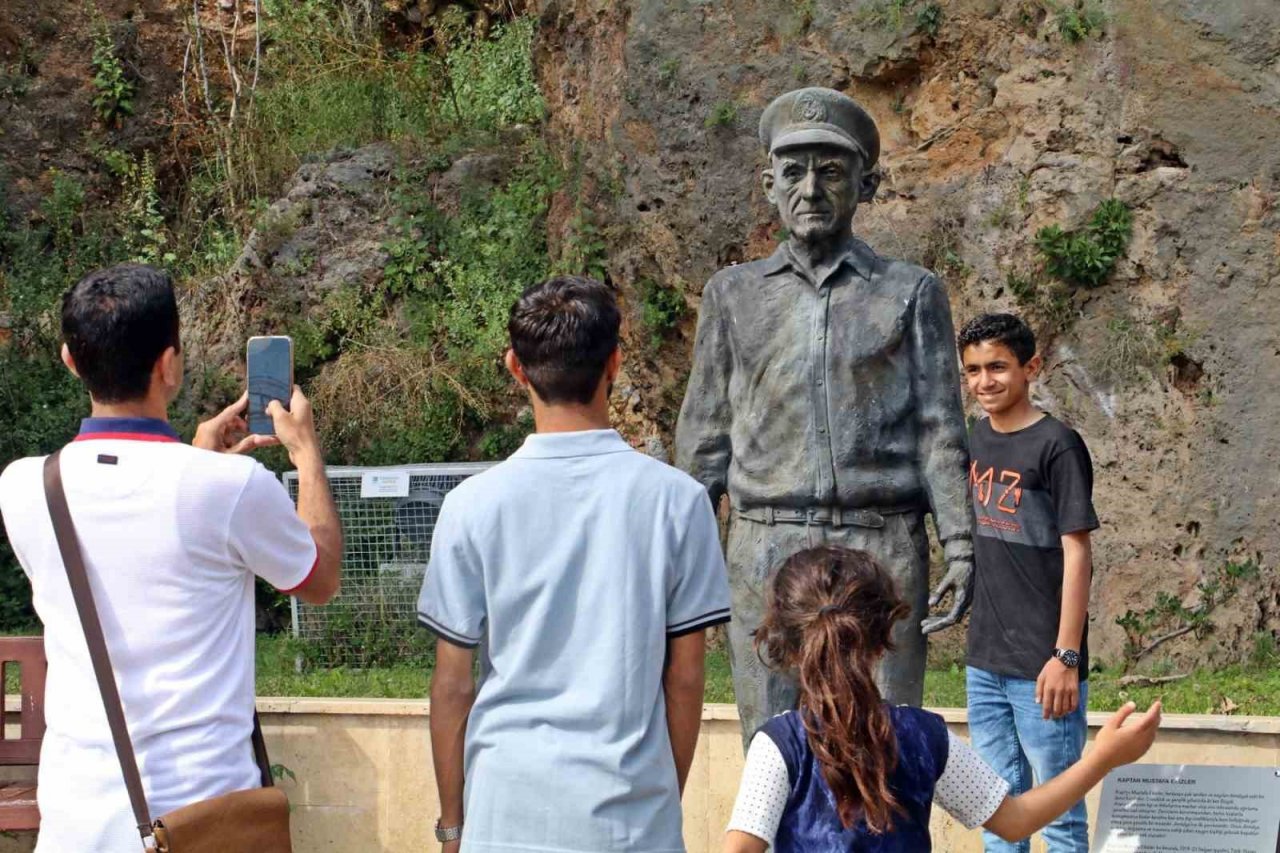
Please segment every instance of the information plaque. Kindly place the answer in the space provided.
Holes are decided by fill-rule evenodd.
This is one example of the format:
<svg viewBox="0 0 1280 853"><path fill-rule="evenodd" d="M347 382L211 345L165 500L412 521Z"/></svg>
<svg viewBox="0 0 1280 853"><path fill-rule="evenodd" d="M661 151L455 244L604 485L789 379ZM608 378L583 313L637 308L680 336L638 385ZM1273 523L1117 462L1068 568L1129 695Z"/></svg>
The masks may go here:
<svg viewBox="0 0 1280 853"><path fill-rule="evenodd" d="M409 471L368 471L363 473L361 480L361 491L360 495L362 499L379 498L396 498L408 496L410 491L410 480L411 476Z"/></svg>
<svg viewBox="0 0 1280 853"><path fill-rule="evenodd" d="M1129 765L1111 772L1104 781L1092 853L1278 853L1280 840L1280 769L1264 767L1168 765Z"/></svg>

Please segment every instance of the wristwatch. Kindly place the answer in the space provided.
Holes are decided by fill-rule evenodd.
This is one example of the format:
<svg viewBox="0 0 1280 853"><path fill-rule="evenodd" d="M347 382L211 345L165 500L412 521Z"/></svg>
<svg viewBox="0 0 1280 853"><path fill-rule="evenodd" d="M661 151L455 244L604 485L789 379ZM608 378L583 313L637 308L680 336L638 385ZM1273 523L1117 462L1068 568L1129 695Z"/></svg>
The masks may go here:
<svg viewBox="0 0 1280 853"><path fill-rule="evenodd" d="M439 818L435 825L435 836L437 840L442 843L459 840L462 834L462 824L455 826L446 828L442 827Z"/></svg>
<svg viewBox="0 0 1280 853"><path fill-rule="evenodd" d="M1074 669L1078 667L1080 660L1079 652L1075 650L1063 648L1055 648L1053 651L1053 657L1060 661L1066 667L1070 669Z"/></svg>

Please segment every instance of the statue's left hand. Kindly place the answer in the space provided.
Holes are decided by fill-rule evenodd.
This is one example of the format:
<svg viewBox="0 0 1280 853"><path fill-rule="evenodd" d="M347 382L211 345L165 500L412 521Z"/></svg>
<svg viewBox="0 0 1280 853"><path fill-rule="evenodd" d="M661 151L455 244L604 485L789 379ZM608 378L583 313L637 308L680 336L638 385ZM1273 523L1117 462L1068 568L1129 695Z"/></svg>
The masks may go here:
<svg viewBox="0 0 1280 853"><path fill-rule="evenodd" d="M946 615L928 617L921 622L921 632L926 635L949 628L959 623L969 609L972 602L973 592L972 586L974 569L972 558L952 559L946 575L930 597L929 604L930 609L938 606L948 593L952 593L952 607Z"/></svg>

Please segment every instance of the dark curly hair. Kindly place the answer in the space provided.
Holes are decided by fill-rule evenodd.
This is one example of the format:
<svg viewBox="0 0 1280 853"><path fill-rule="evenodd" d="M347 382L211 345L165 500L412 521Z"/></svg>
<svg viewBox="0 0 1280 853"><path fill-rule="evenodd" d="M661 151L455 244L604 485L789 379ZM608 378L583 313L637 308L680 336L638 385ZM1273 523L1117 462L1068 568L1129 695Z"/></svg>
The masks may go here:
<svg viewBox="0 0 1280 853"><path fill-rule="evenodd" d="M957 343L961 356L967 347L986 342L999 343L1008 347L1021 364L1025 364L1036 354L1036 344L1035 335L1023 320L1016 315L1005 313L989 313L980 315L967 322L959 332Z"/></svg>
<svg viewBox="0 0 1280 853"><path fill-rule="evenodd" d="M899 761L896 734L874 678L876 665L883 653L893 648L892 631L896 622L910 614L891 577L868 552L825 545L798 552L781 564L768 590L766 613L755 635L756 652L769 667L797 672L800 686L800 708L810 745L836 802L838 815L846 828L862 817L873 832L882 833L892 830L894 815L904 811L890 788L889 777Z"/></svg>

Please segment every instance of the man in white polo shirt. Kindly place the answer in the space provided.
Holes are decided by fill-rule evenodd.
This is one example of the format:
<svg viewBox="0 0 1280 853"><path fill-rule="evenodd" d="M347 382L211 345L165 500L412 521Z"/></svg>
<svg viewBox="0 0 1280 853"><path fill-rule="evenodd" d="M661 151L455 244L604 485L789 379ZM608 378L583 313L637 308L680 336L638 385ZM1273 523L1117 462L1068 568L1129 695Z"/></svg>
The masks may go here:
<svg viewBox="0 0 1280 853"><path fill-rule="evenodd" d="M297 510L277 479L258 463L237 453L275 441L257 436L242 437L246 397L199 427L192 447L181 443L165 416L182 383L183 369L176 298L168 274L149 266L124 265L90 274L65 294L62 311L63 359L89 390L93 413L60 457L64 484L153 818L191 803L261 784L250 744L254 699L254 575L310 603L326 603L338 590L342 540L307 400L295 389L289 412L275 402L270 409L277 435L301 475ZM48 658L45 735L40 758L38 798L42 817L37 853L119 853L141 848L80 621L44 499L41 458L14 461L0 476L0 512L15 553L31 582Z"/></svg>
<svg viewBox="0 0 1280 853"><path fill-rule="evenodd" d="M703 699L705 629L729 620L729 593L716 522L706 491L683 473L635 451L610 426L607 400L621 360L618 344L620 317L611 289L590 279L560 277L529 288L510 311L508 368L532 400L537 432L508 460L468 480L448 495L441 510L419 607L420 622L440 637L431 691L431 739L442 812L436 830L447 852L488 853L519 850L660 853L683 851L680 796L697 740ZM477 691L472 677L473 649L481 648L484 675Z"/></svg>

